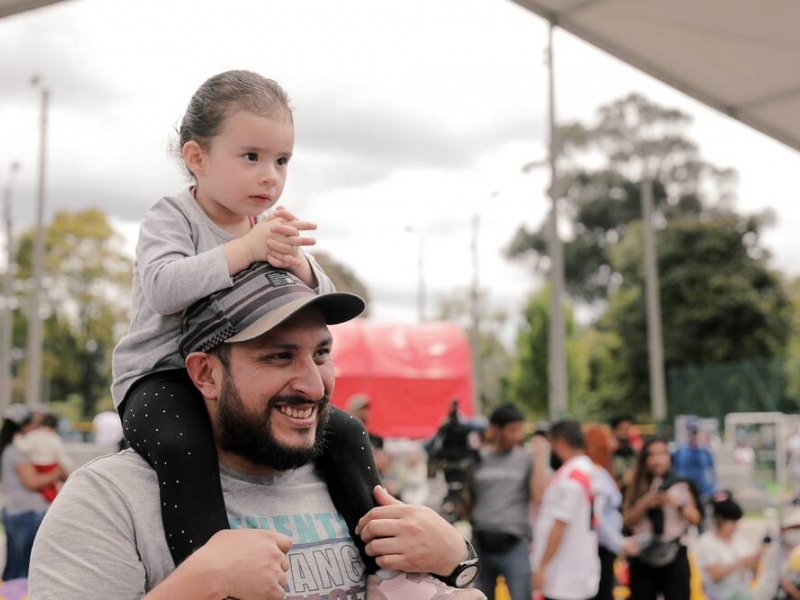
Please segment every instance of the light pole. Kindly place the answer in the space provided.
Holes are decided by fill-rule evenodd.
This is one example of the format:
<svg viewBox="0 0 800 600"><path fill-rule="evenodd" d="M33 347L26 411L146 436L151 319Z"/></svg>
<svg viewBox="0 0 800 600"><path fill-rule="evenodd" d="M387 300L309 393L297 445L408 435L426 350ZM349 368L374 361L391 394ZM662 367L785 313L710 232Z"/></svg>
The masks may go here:
<svg viewBox="0 0 800 600"><path fill-rule="evenodd" d="M471 246L472 268L472 280L470 292L470 312L472 324L471 331L471 338L473 369L473 383L474 387L473 400L473 408L476 415L479 411L480 405L482 378L482 366L480 350L480 331L481 319L479 265L479 239L480 217L476 212L471 219ZM490 197L495 198L498 193L494 192Z"/></svg>
<svg viewBox="0 0 800 600"><path fill-rule="evenodd" d="M31 81L32 86L39 89L41 98L40 131L40 150L35 229L32 268L33 283L29 303L29 311L27 357L27 390L26 401L29 407L41 403L42 349L42 324L40 314L40 301L42 278L44 235L43 229L46 177L46 162L47 118L49 99L49 89L42 84L40 77L36 74Z"/></svg>
<svg viewBox="0 0 800 600"><path fill-rule="evenodd" d="M660 290L655 239L652 220L653 208L653 179L649 164L645 164L641 194L645 269L647 328L652 418L659 427L665 423L667 416L666 396L663 351L663 340L661 324Z"/></svg>
<svg viewBox="0 0 800 600"><path fill-rule="evenodd" d="M425 241L423 232L413 226L409 225L405 228L408 233L416 234L418 238L418 275L417 298L417 306L418 320L420 323L425 321L425 313L426 295L424 269L424 247Z"/></svg>
<svg viewBox="0 0 800 600"><path fill-rule="evenodd" d="M555 26L551 21L548 33L547 59L549 83L549 125L550 135L548 156L551 174L549 193L552 205L550 214L548 243L551 263L550 270L550 283L551 287L548 350L549 397L548 402L550 417L554 419L562 417L568 409L568 392L564 317L562 307L562 301L564 290L564 271L563 248L558 229L558 173L557 166L560 143L556 131L553 47L553 33Z"/></svg>
<svg viewBox="0 0 800 600"><path fill-rule="evenodd" d="M4 192L3 201L6 246L5 250L6 268L3 278L2 289L3 300L2 305L2 317L0 321L0 411L10 404L12 384L11 355L13 320L12 280L13 276L12 209L13 182L16 173L20 167L20 163L15 161L10 164L8 178Z"/></svg>

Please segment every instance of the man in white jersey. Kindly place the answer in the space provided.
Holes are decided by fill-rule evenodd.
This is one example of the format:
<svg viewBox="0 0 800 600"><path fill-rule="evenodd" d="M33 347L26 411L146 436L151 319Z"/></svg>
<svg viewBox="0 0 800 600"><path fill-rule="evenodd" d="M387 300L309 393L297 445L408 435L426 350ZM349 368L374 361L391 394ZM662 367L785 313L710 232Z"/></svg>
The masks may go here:
<svg viewBox="0 0 800 600"><path fill-rule="evenodd" d="M554 423L549 432L552 450L563 464L552 477L545 490L534 533L534 587L548 600L588 600L594 597L598 590L600 575L600 564L598 552L597 519L600 513L598 504L599 488L593 463L585 454L585 444L581 426L577 421L565 420Z"/></svg>
<svg viewBox="0 0 800 600"><path fill-rule="evenodd" d="M39 600L175 599L306 600L355 600L365 598L364 566L359 553L313 462L324 445L324 425L335 378L330 356L332 340L327 325L352 319L364 309L363 300L351 294L317 294L270 267L255 265L214 301L200 301L184 314L182 344L186 349L186 371L206 403L219 456L223 490L231 529L216 534L175 569L163 531L158 483L153 469L132 449L97 459L74 473L47 515L34 545L30 578L30 596ZM469 546L452 526L428 507L404 505L378 487L374 492L379 505L361 519L357 532L382 568L437 575L452 585L468 583L478 566ZM168 400L157 403L159 413L144 417L171 419ZM252 285L260 276L269 279L268 292ZM438 598L452 594L446 587Z"/></svg>

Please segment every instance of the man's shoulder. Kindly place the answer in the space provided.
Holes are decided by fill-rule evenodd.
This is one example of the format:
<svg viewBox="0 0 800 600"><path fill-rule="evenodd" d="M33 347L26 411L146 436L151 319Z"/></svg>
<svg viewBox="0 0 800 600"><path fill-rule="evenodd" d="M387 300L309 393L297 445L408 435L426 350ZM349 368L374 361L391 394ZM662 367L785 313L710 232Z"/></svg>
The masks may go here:
<svg viewBox="0 0 800 600"><path fill-rule="evenodd" d="M122 490L136 489L140 490L142 486L156 484L157 480L155 473L145 460L134 451L130 449L126 449L119 452L98 457L81 466L72 473L67 483L78 482L84 485L89 481L103 481ZM68 486L64 486L67 492Z"/></svg>

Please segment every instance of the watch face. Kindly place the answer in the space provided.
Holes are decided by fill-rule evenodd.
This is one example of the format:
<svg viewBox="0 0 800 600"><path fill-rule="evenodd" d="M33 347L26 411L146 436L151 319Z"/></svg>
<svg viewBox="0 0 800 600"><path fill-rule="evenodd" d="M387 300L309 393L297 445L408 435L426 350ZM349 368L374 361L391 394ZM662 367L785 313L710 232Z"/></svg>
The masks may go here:
<svg viewBox="0 0 800 600"><path fill-rule="evenodd" d="M464 567L462 571L457 575L456 580L456 588L463 588L469 586L477 578L478 572L478 565L470 565L465 567Z"/></svg>

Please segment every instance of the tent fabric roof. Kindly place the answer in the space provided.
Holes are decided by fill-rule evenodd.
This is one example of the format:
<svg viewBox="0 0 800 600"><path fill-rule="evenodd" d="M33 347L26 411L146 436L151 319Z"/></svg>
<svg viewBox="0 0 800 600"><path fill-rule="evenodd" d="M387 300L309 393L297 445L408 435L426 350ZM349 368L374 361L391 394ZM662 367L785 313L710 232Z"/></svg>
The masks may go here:
<svg viewBox="0 0 800 600"><path fill-rule="evenodd" d="M58 2L62 0L0 0L0 18L9 16Z"/></svg>
<svg viewBox="0 0 800 600"><path fill-rule="evenodd" d="M512 0L518 4L569 32L666 83L800 151L800 55L800 2L791 0Z"/></svg>

